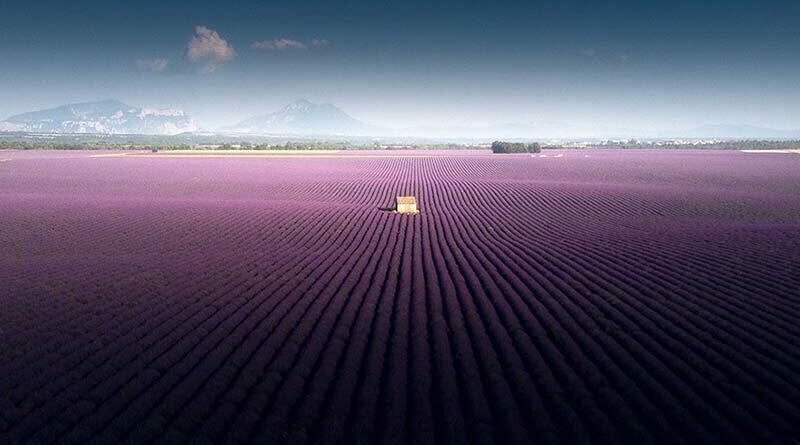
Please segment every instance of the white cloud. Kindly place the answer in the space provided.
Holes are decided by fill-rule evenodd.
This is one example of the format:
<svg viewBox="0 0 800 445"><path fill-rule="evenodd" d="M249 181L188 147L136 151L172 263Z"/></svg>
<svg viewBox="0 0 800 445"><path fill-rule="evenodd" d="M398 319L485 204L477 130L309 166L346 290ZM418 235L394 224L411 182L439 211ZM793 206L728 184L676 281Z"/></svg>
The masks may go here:
<svg viewBox="0 0 800 445"><path fill-rule="evenodd" d="M161 58L157 58L153 59L138 59L134 62L138 68L142 70L157 72L161 72L168 66L169 60Z"/></svg>
<svg viewBox="0 0 800 445"><path fill-rule="evenodd" d="M310 45L313 47L319 47L328 46L332 43L329 40L325 39L316 38L311 40Z"/></svg>
<svg viewBox="0 0 800 445"><path fill-rule="evenodd" d="M235 57L235 52L232 46L215 31L203 26L196 26L194 35L187 45L187 56L190 61L202 65L201 72L206 73L210 73L215 71L227 62L231 60Z"/></svg>
<svg viewBox="0 0 800 445"><path fill-rule="evenodd" d="M280 38L278 39L263 41L257 41L251 44L251 49L258 51L277 51L300 50L308 49L305 43L296 40L285 38Z"/></svg>

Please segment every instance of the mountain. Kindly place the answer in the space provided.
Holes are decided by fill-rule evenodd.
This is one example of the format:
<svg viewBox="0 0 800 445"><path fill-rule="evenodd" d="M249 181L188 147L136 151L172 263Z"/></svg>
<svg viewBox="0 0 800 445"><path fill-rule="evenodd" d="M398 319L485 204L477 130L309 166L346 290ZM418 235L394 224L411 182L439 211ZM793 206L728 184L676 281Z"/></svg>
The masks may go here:
<svg viewBox="0 0 800 445"><path fill-rule="evenodd" d="M472 140L476 139L489 140L499 138L530 139L560 138L582 136L597 136L597 134L578 127L556 122L526 123L512 123L484 126L424 126L405 128L385 128L371 125L355 119L334 105L328 104L317 104L301 99L284 107L278 111L250 118L230 127L222 128L223 133L242 133L255 135L350 136L361 136L453 140ZM601 135L608 137L626 132L618 130L608 130Z"/></svg>
<svg viewBox="0 0 800 445"><path fill-rule="evenodd" d="M800 130L781 130L748 125L714 124L716 125L706 125L689 130L680 136L694 137L695 138L745 139L787 139L800 138Z"/></svg>
<svg viewBox="0 0 800 445"><path fill-rule="evenodd" d="M10 123L8 122L0 121L0 132L5 132L20 131L21 127L15 124Z"/></svg>
<svg viewBox="0 0 800 445"><path fill-rule="evenodd" d="M234 126L223 129L225 131L240 133L271 135L277 134L284 135L348 135L353 136L374 134L377 128L357 120L332 104L316 104L303 99L300 99L275 112L257 116L245 120Z"/></svg>
<svg viewBox="0 0 800 445"><path fill-rule="evenodd" d="M192 131L196 128L192 118L180 110L170 110L137 108L115 100L105 100L97 102L90 102L65 105L55 108L25 113L13 116L0 123L0 131L17 131L51 133L88 133L111 134L175 134Z"/></svg>

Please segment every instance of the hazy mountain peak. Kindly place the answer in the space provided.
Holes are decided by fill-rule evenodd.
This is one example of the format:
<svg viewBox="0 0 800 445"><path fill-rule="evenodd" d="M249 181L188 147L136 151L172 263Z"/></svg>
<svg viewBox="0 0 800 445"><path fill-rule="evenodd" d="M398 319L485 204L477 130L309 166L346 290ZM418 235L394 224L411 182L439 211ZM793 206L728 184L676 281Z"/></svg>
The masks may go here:
<svg viewBox="0 0 800 445"><path fill-rule="evenodd" d="M124 108L128 107L128 105L118 100L114 99L105 99L100 101L94 102L86 102L78 105L94 105L92 104L100 105L108 107L113 107Z"/></svg>
<svg viewBox="0 0 800 445"><path fill-rule="evenodd" d="M302 111L307 110L312 108L316 105L306 99L300 98L291 103L286 105L281 111Z"/></svg>
<svg viewBox="0 0 800 445"><path fill-rule="evenodd" d="M298 99L277 111L249 118L228 129L229 131L256 134L284 134L307 135L363 135L369 133L372 127L352 117L337 107L331 104L317 104L304 99Z"/></svg>

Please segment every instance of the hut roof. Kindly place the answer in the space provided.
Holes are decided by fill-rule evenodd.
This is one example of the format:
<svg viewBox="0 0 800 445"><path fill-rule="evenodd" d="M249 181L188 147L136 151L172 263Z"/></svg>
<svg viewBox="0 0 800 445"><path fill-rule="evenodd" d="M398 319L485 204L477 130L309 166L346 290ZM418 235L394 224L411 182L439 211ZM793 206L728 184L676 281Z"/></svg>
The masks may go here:
<svg viewBox="0 0 800 445"><path fill-rule="evenodd" d="M397 204L416 204L416 198L413 196L398 196L397 199Z"/></svg>

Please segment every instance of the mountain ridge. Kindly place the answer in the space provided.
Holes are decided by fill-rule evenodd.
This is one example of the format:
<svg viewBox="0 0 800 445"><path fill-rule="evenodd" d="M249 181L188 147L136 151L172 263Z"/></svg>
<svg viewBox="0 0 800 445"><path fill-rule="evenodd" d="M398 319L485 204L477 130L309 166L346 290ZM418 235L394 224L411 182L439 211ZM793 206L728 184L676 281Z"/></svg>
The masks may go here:
<svg viewBox="0 0 800 445"><path fill-rule="evenodd" d="M694 137L727 138L750 139L755 139L772 138L783 139L800 138L800 129L796 130L783 130L746 124L710 124L693 128L687 131L685 136Z"/></svg>
<svg viewBox="0 0 800 445"><path fill-rule="evenodd" d="M137 108L114 99L106 99L101 101L73 103L51 108L23 113L12 116L0 122L0 130L51 133L134 134L168 135L193 131L197 128L192 118L181 110L171 109Z"/></svg>
<svg viewBox="0 0 800 445"><path fill-rule="evenodd" d="M245 135L317 136L395 138L427 138L447 140L536 139L626 139L630 138L663 139L687 138L692 139L800 139L800 130L781 130L744 124L713 124L669 132L635 131L628 129L589 129L559 122L512 122L483 125L426 125L397 128L380 127L356 119L335 105L328 103L314 103L305 99L298 99L274 111L247 118L235 125L207 131L218 134ZM137 108L115 99L106 99L101 101L75 103L14 115L0 122L0 132L117 134L170 135L200 131L192 118L181 110L171 109Z"/></svg>
<svg viewBox="0 0 800 445"><path fill-rule="evenodd" d="M378 128L354 118L334 105L327 103L316 104L304 99L298 99L276 111L255 116L244 120L233 126L221 128L225 131L249 134L287 134L310 135L346 135L359 136L368 135Z"/></svg>

